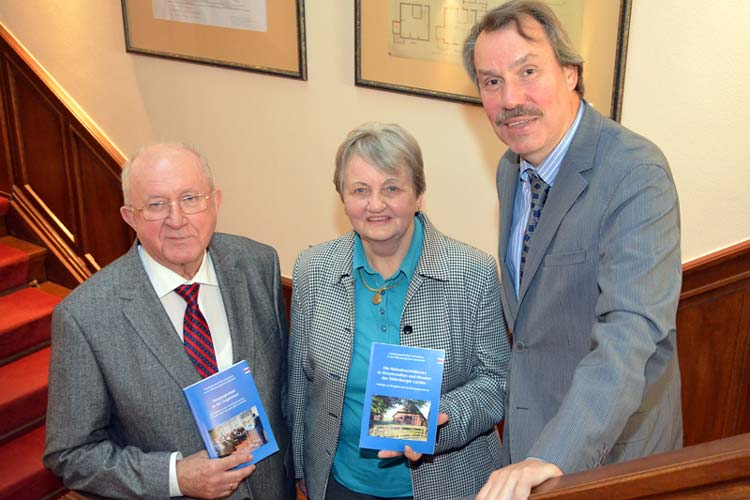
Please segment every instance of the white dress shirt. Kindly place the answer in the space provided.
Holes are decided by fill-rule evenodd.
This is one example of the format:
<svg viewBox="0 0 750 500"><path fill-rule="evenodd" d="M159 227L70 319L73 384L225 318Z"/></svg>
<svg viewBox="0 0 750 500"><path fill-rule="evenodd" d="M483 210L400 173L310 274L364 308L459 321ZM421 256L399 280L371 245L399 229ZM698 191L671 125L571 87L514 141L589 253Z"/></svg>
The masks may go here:
<svg viewBox="0 0 750 500"><path fill-rule="evenodd" d="M231 366L233 361L231 337L226 312L212 260L209 252L205 252L201 265L192 280L188 280L157 262L139 245L137 249L145 270L154 289L170 319L179 338L183 341L183 323L187 302L174 290L179 286L185 284L199 283L198 305L208 324L215 350L218 369L222 370ZM178 450L170 455L169 478L170 496L183 496L178 484L176 472L176 461L183 457Z"/></svg>

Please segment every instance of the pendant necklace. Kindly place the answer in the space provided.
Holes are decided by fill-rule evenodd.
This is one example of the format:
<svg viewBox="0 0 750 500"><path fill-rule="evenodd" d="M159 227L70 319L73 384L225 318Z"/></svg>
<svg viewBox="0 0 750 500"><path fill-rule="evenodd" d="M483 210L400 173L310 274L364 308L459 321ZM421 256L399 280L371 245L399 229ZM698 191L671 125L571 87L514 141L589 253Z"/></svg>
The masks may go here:
<svg viewBox="0 0 750 500"><path fill-rule="evenodd" d="M382 301L382 293L395 287L403 280L404 274L401 274L400 278L394 282L390 283L378 288L374 288L369 285L364 278L362 271L362 267L358 269L361 281L367 290L374 293L370 301L375 305L379 305Z"/></svg>

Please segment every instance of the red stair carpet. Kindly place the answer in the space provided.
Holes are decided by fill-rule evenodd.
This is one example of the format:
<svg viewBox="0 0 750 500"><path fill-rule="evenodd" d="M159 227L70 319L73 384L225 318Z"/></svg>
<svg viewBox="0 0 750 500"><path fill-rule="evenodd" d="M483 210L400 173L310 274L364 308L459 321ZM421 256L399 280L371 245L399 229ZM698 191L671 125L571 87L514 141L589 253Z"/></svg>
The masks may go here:
<svg viewBox="0 0 750 500"><path fill-rule="evenodd" d="M0 197L0 500L50 500L58 498L67 490L43 465L41 459L44 448L45 420L50 347L49 349L51 314L55 306L69 290L46 281L45 259L46 249L6 234L7 230L5 217L11 207L6 198ZM29 287L31 281L42 285Z"/></svg>
<svg viewBox="0 0 750 500"><path fill-rule="evenodd" d="M16 355L32 349L36 346L43 346L49 343L50 336L51 314L54 308L61 299L36 288L25 288L16 292L0 297L0 366Z"/></svg>
<svg viewBox="0 0 750 500"><path fill-rule="evenodd" d="M17 362L0 367L0 380L3 388L0 392L0 440L4 437L18 432L31 425L38 424L42 421L46 411L48 372L50 353L49 347L20 358Z"/></svg>
<svg viewBox="0 0 750 500"><path fill-rule="evenodd" d="M0 456L3 460L0 464L0 500L26 500L52 498L57 498L62 494L61 485L57 479L41 466L41 452L44 448L44 436L45 428L41 426L19 437L0 446Z"/></svg>
<svg viewBox="0 0 750 500"><path fill-rule="evenodd" d="M0 292L14 288L24 284L27 278L29 270L29 256L24 252L4 245L0 245Z"/></svg>

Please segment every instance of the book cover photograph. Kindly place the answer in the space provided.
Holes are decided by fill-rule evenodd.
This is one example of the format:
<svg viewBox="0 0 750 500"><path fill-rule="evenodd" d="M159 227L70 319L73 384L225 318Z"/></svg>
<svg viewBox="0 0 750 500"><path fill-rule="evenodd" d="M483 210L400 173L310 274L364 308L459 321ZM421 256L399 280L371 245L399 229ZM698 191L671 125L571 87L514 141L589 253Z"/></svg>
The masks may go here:
<svg viewBox="0 0 750 500"><path fill-rule="evenodd" d="M247 362L243 360L232 366L183 389L209 456L213 458L221 458L242 450L250 451L254 459L238 466L238 468L254 464L279 450Z"/></svg>
<svg viewBox="0 0 750 500"><path fill-rule="evenodd" d="M445 351L379 343L372 343L359 447L380 450L403 451L406 444L419 453L433 454L437 430L437 421Z"/></svg>

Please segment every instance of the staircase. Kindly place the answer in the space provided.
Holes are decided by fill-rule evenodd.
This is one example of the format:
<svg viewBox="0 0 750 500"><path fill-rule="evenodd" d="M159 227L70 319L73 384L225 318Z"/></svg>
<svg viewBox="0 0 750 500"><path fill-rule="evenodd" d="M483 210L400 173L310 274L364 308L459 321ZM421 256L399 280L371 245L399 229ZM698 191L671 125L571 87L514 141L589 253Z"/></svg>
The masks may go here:
<svg viewBox="0 0 750 500"><path fill-rule="evenodd" d="M51 313L54 308L70 290L59 285L46 281L45 261L47 249L7 235L5 219L10 207L7 199L0 196L0 499L57 499L66 489L42 464L45 428L44 423L46 413Z"/></svg>

